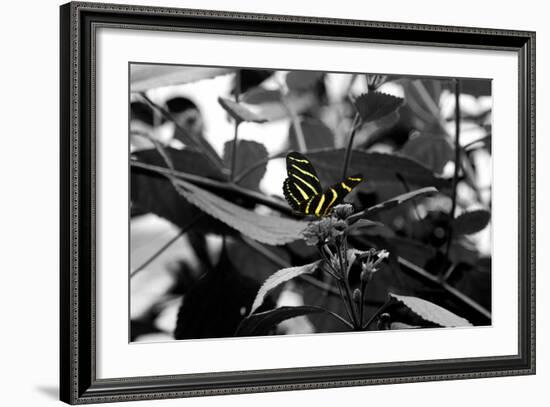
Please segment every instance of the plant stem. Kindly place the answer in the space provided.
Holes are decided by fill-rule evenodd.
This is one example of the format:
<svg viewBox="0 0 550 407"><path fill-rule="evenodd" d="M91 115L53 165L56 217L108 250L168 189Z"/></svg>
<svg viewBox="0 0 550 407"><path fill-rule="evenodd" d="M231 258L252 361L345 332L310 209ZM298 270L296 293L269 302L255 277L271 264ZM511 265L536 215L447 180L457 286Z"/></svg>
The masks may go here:
<svg viewBox="0 0 550 407"><path fill-rule="evenodd" d="M346 179L348 169L351 159L353 144L354 139L360 118L359 112L358 114L357 112L353 120L352 126L350 132L347 148L346 150L344 162L342 174L342 179Z"/></svg>
<svg viewBox="0 0 550 407"><path fill-rule="evenodd" d="M206 140L199 139L190 133L183 127L180 125L170 112L153 102L144 92L140 92L139 94L146 103L168 120L173 123L177 130L183 134L188 141L190 141L193 146L201 151L215 167L223 171L225 169L221 160L214 150Z"/></svg>
<svg viewBox="0 0 550 407"><path fill-rule="evenodd" d="M173 182L178 182L177 178L180 178L211 190L226 191L236 193L242 197L247 198L281 212L293 216L293 211L285 202L270 197L258 192L250 190L246 188L226 182L212 179L175 170L171 170L167 168L134 160L130 163L132 167L144 169L148 171L168 177L177 177Z"/></svg>
<svg viewBox="0 0 550 407"><path fill-rule="evenodd" d="M474 312L485 319L491 322L491 312L475 301L435 275L429 272L423 268L400 256L397 256L397 261L400 267L400 270L411 277L419 280L424 283L443 291L447 295L451 298L461 303L467 307L470 312ZM358 242L367 245L372 245L371 243L357 236L353 236Z"/></svg>
<svg viewBox="0 0 550 407"><path fill-rule="evenodd" d="M352 329L354 329L354 326L347 320L338 314L332 311L331 311L324 308L323 307L324 311L338 319L341 322L347 326Z"/></svg>
<svg viewBox="0 0 550 407"><path fill-rule="evenodd" d="M234 131L234 136L232 146L231 162L230 175L230 181L234 183L235 174L236 172L237 154L238 137L239 121L235 120Z"/></svg>
<svg viewBox="0 0 550 407"><path fill-rule="evenodd" d="M362 327L362 329L366 330L370 324L376 320L376 318L380 316L389 306L392 302L391 297L387 302L382 305L370 318Z"/></svg>
<svg viewBox="0 0 550 407"><path fill-rule="evenodd" d="M341 270L341 275L344 277L341 282L345 290L347 300L351 310L352 315L352 319L355 327L358 331L361 327L358 318L357 311L354 303L353 296L346 271L347 270L347 266L346 262L342 258L341 248L337 247L338 258Z"/></svg>
<svg viewBox="0 0 550 407"><path fill-rule="evenodd" d="M340 274L333 266L331 260L332 255L328 246L324 245L319 248L322 257L325 261L326 265L333 270L333 273L328 273L335 278L337 287L338 287L339 295L344 305L344 308L350 321L353 321L354 330L356 326L353 310L353 306L347 301L347 297L342 288L344 284L343 282L346 277L346 273L342 270L340 270ZM340 260L340 268L342 268L342 264Z"/></svg>
<svg viewBox="0 0 550 407"><path fill-rule="evenodd" d="M307 150L307 146L305 141L305 137L303 132L301 124L296 114L288 106L287 109L291 117L291 122L295 133L298 146L299 153L305 153Z"/></svg>
<svg viewBox="0 0 550 407"><path fill-rule="evenodd" d="M417 90L418 94L428 109L429 113L435 118L436 118L439 125L442 130L447 134L445 123L441 116L440 110L436 101L432 97L426 88L421 80L413 80L411 83L413 87ZM416 114L421 113L417 111ZM411 101L409 98L409 104Z"/></svg>
<svg viewBox="0 0 550 407"><path fill-rule="evenodd" d="M368 285L368 281L364 282L361 279L360 285L360 289L361 295L360 300L360 311L359 322L362 327L363 322L365 303L366 289ZM371 275L372 277L372 272ZM370 277L369 280L370 282Z"/></svg>
<svg viewBox="0 0 550 407"><path fill-rule="evenodd" d="M134 277L138 272L144 269L163 253L167 249L175 242L186 233L202 218L204 214L200 213L193 218L188 224L181 228L180 232L166 243L144 262L138 267L130 273L130 278Z"/></svg>
<svg viewBox="0 0 550 407"><path fill-rule="evenodd" d="M352 312L352 318L356 330L360 330L361 327L359 322L356 308L354 304L353 295L349 283L346 278L342 283L343 287L344 287L349 306Z"/></svg>
<svg viewBox="0 0 550 407"><path fill-rule="evenodd" d="M251 174L257 169L262 166L268 163L270 160L285 157L287 153L286 151L284 152L278 153L261 160L259 160L235 176L234 181L236 184Z"/></svg>
<svg viewBox="0 0 550 407"><path fill-rule="evenodd" d="M455 217L456 206L457 202L457 188L460 165L460 125L461 115L460 108L460 83L459 79L455 79L455 138L454 147L455 151L454 164L454 171L452 189L452 204L449 216L450 217L447 237L446 252L446 257L448 258L453 235L452 231L451 222Z"/></svg>
<svg viewBox="0 0 550 407"><path fill-rule="evenodd" d="M232 149L230 175L230 181L233 182L234 180L236 170L237 154L238 136L238 132L240 121L235 118L234 131L234 137L232 145ZM241 91L241 71L237 70L235 74L235 81L234 92L235 102L237 103L239 102L239 98Z"/></svg>
<svg viewBox="0 0 550 407"><path fill-rule="evenodd" d="M346 295L342 289L343 283L337 280L337 284L340 296L344 305L344 308L350 320L353 321L353 328L355 329L356 326L355 321L353 316L352 307L350 310L350 305L346 299Z"/></svg>
<svg viewBox="0 0 550 407"><path fill-rule="evenodd" d="M243 235L241 235L241 239L246 245L260 254L275 265L282 268L287 268L291 267L291 264L274 253L258 242ZM307 275L303 275L298 278L315 287L328 292L333 295L337 296L341 295L334 288L332 285L324 283L311 276Z"/></svg>
<svg viewBox="0 0 550 407"><path fill-rule="evenodd" d="M426 282L432 284L446 292L446 294L465 305L472 311L474 311L485 318L490 321L492 317L491 312L475 301L452 286L439 278L411 262L399 256L397 259L400 265L404 267L403 271L408 270L414 272L414 277L421 279Z"/></svg>
<svg viewBox="0 0 550 407"><path fill-rule="evenodd" d="M405 194L410 192L410 188L408 184L402 174L398 173L395 174L398 179L402 184L405 190ZM421 218L416 201L413 197L411 200L411 202L417 218L419 221Z"/></svg>
<svg viewBox="0 0 550 407"><path fill-rule="evenodd" d="M285 157L287 154L287 150L279 153L274 154L264 159L259 160L235 176L234 182L237 183L241 181L248 176L258 168L266 164L271 160ZM319 148L313 149L308 151L309 154L315 154L321 152L327 151L327 148Z"/></svg>

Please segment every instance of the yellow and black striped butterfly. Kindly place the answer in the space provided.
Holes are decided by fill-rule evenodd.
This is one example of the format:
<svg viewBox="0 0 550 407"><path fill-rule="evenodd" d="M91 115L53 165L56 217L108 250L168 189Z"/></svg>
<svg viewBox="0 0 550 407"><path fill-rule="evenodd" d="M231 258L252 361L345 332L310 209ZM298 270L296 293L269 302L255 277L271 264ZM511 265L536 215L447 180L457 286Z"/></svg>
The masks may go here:
<svg viewBox="0 0 550 407"><path fill-rule="evenodd" d="M352 189L363 181L362 175L356 175L348 177L342 181L330 186L324 191L314 168L310 161L302 154L295 152L291 152L286 156L287 174L288 175L283 184L283 193L290 206L295 210L306 215L313 215L319 217L329 215L333 207L341 203L345 197Z"/></svg>

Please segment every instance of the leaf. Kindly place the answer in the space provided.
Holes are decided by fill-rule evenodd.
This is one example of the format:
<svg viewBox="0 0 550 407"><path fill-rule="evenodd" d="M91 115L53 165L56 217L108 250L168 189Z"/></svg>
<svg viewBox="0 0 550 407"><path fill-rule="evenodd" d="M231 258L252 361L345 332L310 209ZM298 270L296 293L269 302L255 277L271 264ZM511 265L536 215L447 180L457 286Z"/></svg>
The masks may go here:
<svg viewBox="0 0 550 407"><path fill-rule="evenodd" d="M291 112L298 115L307 110L317 102L315 96L312 92L300 93L291 93L284 96L279 90L270 90L260 87L254 88L242 95L240 102L255 113L268 121L274 121L282 119L286 119L291 116Z"/></svg>
<svg viewBox="0 0 550 407"><path fill-rule="evenodd" d="M308 284L300 284L300 288L303 294L304 302L306 304L328 310L340 315L345 316L347 311L340 295L326 291L326 289ZM335 318L328 318L326 313L315 313L307 317L314 327L316 332L323 332L323 333L348 331L349 327L339 319ZM325 282L329 288L333 286L327 277Z"/></svg>
<svg viewBox="0 0 550 407"><path fill-rule="evenodd" d="M402 110L403 115L408 117L411 126L421 131L441 132L443 129L441 123L441 114L439 104L442 88L442 81L439 79L404 79L400 82L403 87L406 103Z"/></svg>
<svg viewBox="0 0 550 407"><path fill-rule="evenodd" d="M454 148L449 141L448 138L443 135L431 134L421 134L416 136L412 136L405 144L400 151L400 154L414 159L436 173L441 174L446 164L454 158Z"/></svg>
<svg viewBox="0 0 550 407"><path fill-rule="evenodd" d="M486 210L476 210L463 213L454 219L451 224L453 231L456 235L464 235L473 234L478 232L482 230L487 226L491 219L491 213Z"/></svg>
<svg viewBox="0 0 550 407"><path fill-rule="evenodd" d="M296 307L282 307L260 313L254 314L249 316L243 320L235 332L235 336L250 336L267 335L272 328L285 320L310 314L324 312L323 308L308 306L300 306Z"/></svg>
<svg viewBox="0 0 550 407"><path fill-rule="evenodd" d="M219 97L218 101L221 106L239 123L244 122L249 122L262 123L268 121L266 117L262 115L261 111L257 111L260 109L254 109L254 106L243 103L239 103L228 99Z"/></svg>
<svg viewBox="0 0 550 407"><path fill-rule="evenodd" d="M393 330L410 329L414 329L421 328L421 326L417 326L404 323L400 322L394 322L390 324L390 329Z"/></svg>
<svg viewBox="0 0 550 407"><path fill-rule="evenodd" d="M231 337L241 322L245 317L260 284L245 276L241 275L228 258L227 252L224 250L215 269L208 272L185 293L179 312L174 335L175 339L187 339L208 338ZM265 308L272 307L276 305L271 302Z"/></svg>
<svg viewBox="0 0 550 407"><path fill-rule="evenodd" d="M323 76L323 72L309 71L290 71L286 77L286 83L289 90L301 92L306 91L311 89L321 80Z"/></svg>
<svg viewBox="0 0 550 407"><path fill-rule="evenodd" d="M150 64L132 64L130 74L130 86L131 92L143 92L151 89L160 87L178 85L195 82L199 80L213 78L220 75L229 74L235 70L231 68L216 68L196 67Z"/></svg>
<svg viewBox="0 0 550 407"><path fill-rule="evenodd" d="M492 79L476 79L462 78L460 81L460 90L461 94L467 94L471 95L475 97L486 96L491 96L492 88ZM445 88L454 93L454 84L450 81Z"/></svg>
<svg viewBox="0 0 550 407"><path fill-rule="evenodd" d="M266 89L262 87L256 87L249 90L240 97L241 101L248 104L257 105L272 103L280 104L282 99L282 95L280 90L274 90Z"/></svg>
<svg viewBox="0 0 550 407"><path fill-rule="evenodd" d="M272 70L252 69L239 69L240 80L240 84L241 92L243 93L251 89L256 87L273 75L276 72ZM231 93L234 94L235 90L234 88Z"/></svg>
<svg viewBox="0 0 550 407"><path fill-rule="evenodd" d="M168 147L162 148L171 161L176 171L212 178L218 180L227 180L227 176L223 175L220 170L213 166L206 160L204 155L196 150L186 149L180 150ZM163 167L166 167L166 162L156 149L149 149L132 153L133 158L145 163Z"/></svg>
<svg viewBox="0 0 550 407"><path fill-rule="evenodd" d="M435 257L437 253L437 249L430 245L424 243L418 240L405 237L401 237L395 236L396 237L387 238L387 242L391 245L393 250L392 254L401 257L410 262L421 267L425 267L431 259Z"/></svg>
<svg viewBox="0 0 550 407"><path fill-rule="evenodd" d="M390 238L395 236L395 232L392 228L381 222L372 221L367 219L362 218L350 225L348 229L348 233L352 236L377 236L386 238Z"/></svg>
<svg viewBox="0 0 550 407"><path fill-rule="evenodd" d="M397 184L402 185L403 178L411 188L418 188L431 186L441 189L450 189L450 181L436 176L432 171L415 161L408 158L390 154L380 153L371 153L360 150L353 150L348 173L352 174L357 173L364 177L369 188L386 184L393 185ZM342 164L345 154L345 149L329 149L313 152L309 152L306 157L311 161L324 185L330 185L341 180L342 170Z"/></svg>
<svg viewBox="0 0 550 407"><path fill-rule="evenodd" d="M178 193L172 184L166 177L138 167L132 167L130 177L130 197L133 209L138 209L142 212L150 212L167 220L181 228L187 227L190 221L202 213L200 209L191 204ZM208 165L201 154L184 150L177 153L167 150L177 169L197 173L204 171L204 175L214 178L222 178L221 174L212 166ZM232 232L231 228L209 216L204 216L195 227L205 233L225 233ZM141 162L162 166L166 165L156 150L146 150L132 155Z"/></svg>
<svg viewBox="0 0 550 407"><path fill-rule="evenodd" d="M259 252L248 245L242 242L242 239L226 239L227 254L233 265L238 268L239 273L248 277L261 284L274 273L280 269L280 266L276 264L264 254ZM290 257L287 251L284 247L263 246L269 254L280 259L290 265Z"/></svg>
<svg viewBox="0 0 550 407"><path fill-rule="evenodd" d="M360 218L351 225L348 229L348 231L361 228L370 228L374 227L387 228L384 224L379 222L368 220L369 219Z"/></svg>
<svg viewBox="0 0 550 407"><path fill-rule="evenodd" d="M300 124L306 146L307 151L316 149L329 148L334 147L334 143L335 137L331 130L320 120L315 118L306 118L308 117L300 119ZM291 125L289 131L289 150L294 151L299 151L299 146L294 126Z"/></svg>
<svg viewBox="0 0 550 407"><path fill-rule="evenodd" d="M370 207L362 211L351 216L347 220L349 224L355 223L358 219L369 217L383 210L394 208L412 199L417 198L428 196L438 192L437 188L431 187L426 187L400 195L376 205Z"/></svg>
<svg viewBox="0 0 550 407"><path fill-rule="evenodd" d="M354 104L361 118L363 123L375 121L382 118L391 113L396 112L399 107L404 103L402 98L379 92L370 92L359 96L354 102Z"/></svg>
<svg viewBox="0 0 550 407"><path fill-rule="evenodd" d="M473 326L470 322L463 318L437 305L425 300L416 297L408 296L403 296L390 293L390 297L395 301L401 303L408 308L412 312L426 321L445 327Z"/></svg>
<svg viewBox="0 0 550 407"><path fill-rule="evenodd" d="M477 263L480 257L480 254L476 246L470 241L463 238L452 241L449 251L449 260L454 263L463 263L473 265Z"/></svg>
<svg viewBox="0 0 550 407"><path fill-rule="evenodd" d="M243 179L238 182L238 184L246 188L258 191L260 182L264 176L266 172L268 153L266 147L262 144L254 141L244 140L237 140L237 152L235 174L238 174L257 163L266 160L265 164L256 168ZM229 141L224 144L223 160L227 168L231 168L233 147L233 141Z"/></svg>
<svg viewBox="0 0 550 407"><path fill-rule="evenodd" d="M299 221L276 216L266 215L261 215L251 210L246 209L237 205L201 188L183 180L178 180L178 191L186 200L199 208L208 214L247 236L260 242L272 245L280 245L288 243L301 238L301 232L307 226L307 222Z"/></svg>
<svg viewBox="0 0 550 407"><path fill-rule="evenodd" d="M319 265L320 261L316 261L316 262L301 266L293 267L282 269L276 272L269 277L260 288L253 303L249 314L253 314L262 304L266 295L278 286L294 278L304 274L310 274L314 272Z"/></svg>

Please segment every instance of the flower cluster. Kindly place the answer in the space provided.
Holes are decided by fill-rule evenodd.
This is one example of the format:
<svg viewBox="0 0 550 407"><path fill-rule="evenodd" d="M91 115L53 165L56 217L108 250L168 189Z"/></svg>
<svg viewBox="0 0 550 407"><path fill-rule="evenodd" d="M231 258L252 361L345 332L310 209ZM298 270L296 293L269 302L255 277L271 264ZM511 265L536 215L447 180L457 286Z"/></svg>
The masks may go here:
<svg viewBox="0 0 550 407"><path fill-rule="evenodd" d="M306 244L317 247L323 260L322 269L335 279L338 288L345 307L350 326L357 330L362 330L366 328L363 320L365 309L365 293L369 282L374 274L379 268L381 262L389 256L388 251L384 250L371 249L363 251L348 247L348 233L350 226L346 220L353 214L353 206L349 204L343 204L335 207L329 216L310 222L303 234ZM350 271L354 265L358 265L361 271L359 283L354 288L350 284Z"/></svg>
<svg viewBox="0 0 550 407"><path fill-rule="evenodd" d="M309 223L309 224L302 234L306 243L311 246L317 246L335 243L337 239L343 237L347 231L348 227L346 220L353 212L353 206L349 204L342 204L335 207L332 212L331 215Z"/></svg>
<svg viewBox="0 0 550 407"><path fill-rule="evenodd" d="M362 253L359 259L361 263L361 282L367 282L378 269L379 264L385 259L389 257L389 252L385 250L379 250L371 249Z"/></svg>

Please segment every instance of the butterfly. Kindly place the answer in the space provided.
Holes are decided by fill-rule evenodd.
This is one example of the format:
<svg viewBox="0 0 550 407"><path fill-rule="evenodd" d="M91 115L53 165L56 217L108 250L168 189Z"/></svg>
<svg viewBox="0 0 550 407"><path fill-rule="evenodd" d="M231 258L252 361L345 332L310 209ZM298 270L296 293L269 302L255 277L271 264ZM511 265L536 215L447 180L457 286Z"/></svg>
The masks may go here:
<svg viewBox="0 0 550 407"><path fill-rule="evenodd" d="M291 152L286 156L287 176L283 184L283 191L285 198L289 204L294 210L306 215L313 215L319 217L329 215L333 207L341 203L345 197L352 189L363 181L362 175L350 176L343 180L330 186L324 192L314 167L310 161L303 155L297 152Z"/></svg>

